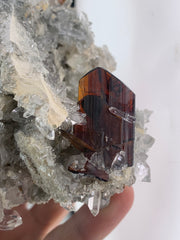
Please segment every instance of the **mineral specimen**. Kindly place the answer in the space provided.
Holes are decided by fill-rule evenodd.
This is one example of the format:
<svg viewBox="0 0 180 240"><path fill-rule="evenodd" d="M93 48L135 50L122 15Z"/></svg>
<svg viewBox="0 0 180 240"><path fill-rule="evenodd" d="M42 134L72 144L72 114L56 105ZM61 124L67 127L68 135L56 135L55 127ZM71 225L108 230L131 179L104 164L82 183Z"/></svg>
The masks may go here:
<svg viewBox="0 0 180 240"><path fill-rule="evenodd" d="M73 135L68 135L71 142L73 144L84 152L84 156L88 158L88 162L84 165L85 170L78 170L71 167L69 169L73 172L85 173L88 174L93 175L103 180L108 180L108 175L105 171L115 166L115 162L118 162L120 169L126 166L130 168L133 164L134 146L135 110L135 96L133 92L124 85L121 81L105 70L101 68L96 68L88 73L80 80L79 87L79 103L81 112L86 113L86 124L75 124L73 128ZM98 164L101 165L101 171L91 163L91 159L95 153L98 153L99 157L97 157ZM117 155L122 155L118 159Z"/></svg>
<svg viewBox="0 0 180 240"><path fill-rule="evenodd" d="M108 161L103 165L101 160L106 153L98 150L104 148L95 145L81 137L79 140L78 129L82 123L90 125L92 112L87 111L86 101L94 101L100 105L107 102L107 108L102 107L103 111L107 110L107 114L100 116L92 116L99 118L106 117L105 121L101 124L93 120L91 127L95 129L102 127L109 139L115 130L108 132L107 124L109 118L116 122L118 131L121 127L121 121L126 125L131 125L134 120L134 104L129 104L127 112L117 105L116 101L111 105L105 98L101 99L101 94L85 94L80 96L80 105L77 104L78 88L78 82L85 73L98 66L112 72L115 68L115 62L105 45L101 48L94 46L93 35L90 29L90 25L85 14L78 15L76 9L71 7L72 0L67 0L62 4L55 0L0 0L0 135L0 229L11 229L21 224L21 219L17 213L7 211L13 207L26 202L35 203L44 203L52 198L68 209L73 209L74 203L78 201L88 204L93 214L97 215L100 209L108 204L110 198L114 193L123 191L125 185L130 185L134 183L136 177L147 182L150 178L149 168L146 162L148 150L154 142L153 138L147 134L144 126L150 117L150 111L136 111L134 165L132 159L132 153L128 153L122 148ZM80 142L80 146L91 150L90 157L72 144L70 138L71 134ZM131 126L124 147L128 149L129 141L134 134ZM69 171L71 166L73 172L77 169L88 171L88 174L75 174ZM124 140L118 135L114 140L116 144ZM117 88L121 82L116 81ZM112 98L111 94L104 94ZM11 221L13 216L15 220Z"/></svg>

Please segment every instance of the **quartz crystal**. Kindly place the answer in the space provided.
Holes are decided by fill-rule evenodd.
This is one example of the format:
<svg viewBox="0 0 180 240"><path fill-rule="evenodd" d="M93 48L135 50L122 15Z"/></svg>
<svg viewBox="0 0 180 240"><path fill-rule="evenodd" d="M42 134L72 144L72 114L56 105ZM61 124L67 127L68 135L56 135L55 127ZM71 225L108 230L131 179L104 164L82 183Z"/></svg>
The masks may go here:
<svg viewBox="0 0 180 240"><path fill-rule="evenodd" d="M146 125L151 114L148 110L134 112L134 94L121 82L104 69L111 72L115 70L116 64L108 50L107 46L97 47L94 42L91 26L85 14L78 14L76 8L71 8L72 0L61 1L55 0L0 0L0 7L0 141L0 229L11 229L22 223L17 213L8 212L12 208L26 202L33 204L45 203L50 199L60 203L62 207L72 210L75 202L86 203L93 214L97 215L101 208L107 206L112 195L123 191L125 185L131 185L135 182L135 178L145 181L150 180L150 170L147 164L147 152L154 142L153 138L148 134ZM88 78L92 75L96 75L95 90L88 84ZM90 101L93 108L100 109L99 114L95 115L88 107ZM135 125L134 160L133 156L134 123ZM80 78L79 103L77 105L78 95L78 84ZM86 73L97 67L101 67L83 77ZM87 126L93 131L93 135L88 132ZM96 145L93 141L102 138L102 142L98 140ZM102 80L103 91L101 91L100 82ZM121 94L120 88L126 94ZM85 89L81 87L85 82ZM100 74L105 75L101 79ZM127 133L122 137L122 133ZM107 84L109 78L109 87ZM86 92L89 88L90 92Z"/></svg>
<svg viewBox="0 0 180 240"><path fill-rule="evenodd" d="M88 202L88 206L90 210L94 216L98 215L100 209L101 203L101 192L99 191L92 191L92 197L89 198Z"/></svg>

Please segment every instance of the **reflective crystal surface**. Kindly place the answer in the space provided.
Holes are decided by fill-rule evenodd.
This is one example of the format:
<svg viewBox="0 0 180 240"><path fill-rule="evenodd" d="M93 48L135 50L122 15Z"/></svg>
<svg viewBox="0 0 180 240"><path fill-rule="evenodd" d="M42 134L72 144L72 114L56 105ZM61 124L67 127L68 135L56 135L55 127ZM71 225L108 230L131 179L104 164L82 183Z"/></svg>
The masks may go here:
<svg viewBox="0 0 180 240"><path fill-rule="evenodd" d="M102 166L99 170L96 166L91 166L90 165L92 155L97 152L102 154L101 158L105 168L105 171L111 168L113 163L117 157L117 153L122 156L121 159L121 167L126 166L130 167L133 165L134 149L134 140L135 118L135 94L123 83L109 72L101 68L96 68L85 75L79 82L79 99L80 111L86 114L86 124L75 124L73 130L73 134L71 137L71 143L75 145L75 147L79 148L89 160L84 167L85 169L84 173L96 176L100 179L107 181L108 177L102 175ZM78 169L74 170L74 172L78 172ZM124 152L123 157L121 152ZM80 174L83 172L79 170ZM73 168L69 169L73 171Z"/></svg>
<svg viewBox="0 0 180 240"><path fill-rule="evenodd" d="M91 212L94 216L98 215L100 209L101 203L101 192L97 190L98 191L92 191L91 195L92 193L92 195L88 200L88 206Z"/></svg>

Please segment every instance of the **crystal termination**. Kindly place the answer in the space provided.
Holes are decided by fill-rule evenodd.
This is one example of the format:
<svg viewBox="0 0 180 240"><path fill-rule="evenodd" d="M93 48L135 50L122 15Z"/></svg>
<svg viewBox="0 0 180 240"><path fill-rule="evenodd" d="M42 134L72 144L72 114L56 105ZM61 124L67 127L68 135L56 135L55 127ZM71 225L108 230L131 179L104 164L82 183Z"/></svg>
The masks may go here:
<svg viewBox="0 0 180 240"><path fill-rule="evenodd" d="M88 73L80 80L79 87L79 99L80 111L86 114L86 124L75 124L73 128L73 134L71 137L71 143L75 145L75 147L83 149L84 155L88 160L84 167L85 170L78 170L71 167L68 169L71 171L93 175L103 180L108 180L108 176L105 172L105 170L111 169L111 167L116 155L122 151L126 154L121 159L121 169L126 166L130 167L133 165L134 143L135 113L135 94L129 89L119 80L107 71L101 68L96 68ZM102 154L103 157L96 161L101 161L105 168L103 173L103 169L98 169L91 163L91 156L96 152Z"/></svg>

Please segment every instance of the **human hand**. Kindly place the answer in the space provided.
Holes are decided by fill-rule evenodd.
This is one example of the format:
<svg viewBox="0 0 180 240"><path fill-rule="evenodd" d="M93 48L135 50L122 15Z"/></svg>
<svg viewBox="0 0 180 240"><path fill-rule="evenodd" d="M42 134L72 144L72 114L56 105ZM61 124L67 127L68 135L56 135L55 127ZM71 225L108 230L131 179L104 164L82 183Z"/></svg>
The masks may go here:
<svg viewBox="0 0 180 240"><path fill-rule="evenodd" d="M133 189L130 187L126 187L123 193L119 194L115 194L111 199L110 205L101 210L99 214L95 217L91 215L90 211L88 209L85 205L71 217L68 221L61 225L58 225L68 212L68 211L62 208L59 204L55 203L51 200L46 204L36 205L30 210L26 209L25 205L20 206L15 208L23 218L23 224L15 229L10 231L0 231L0 240L100 240L107 236L117 225L125 216L131 207L133 202Z"/></svg>

